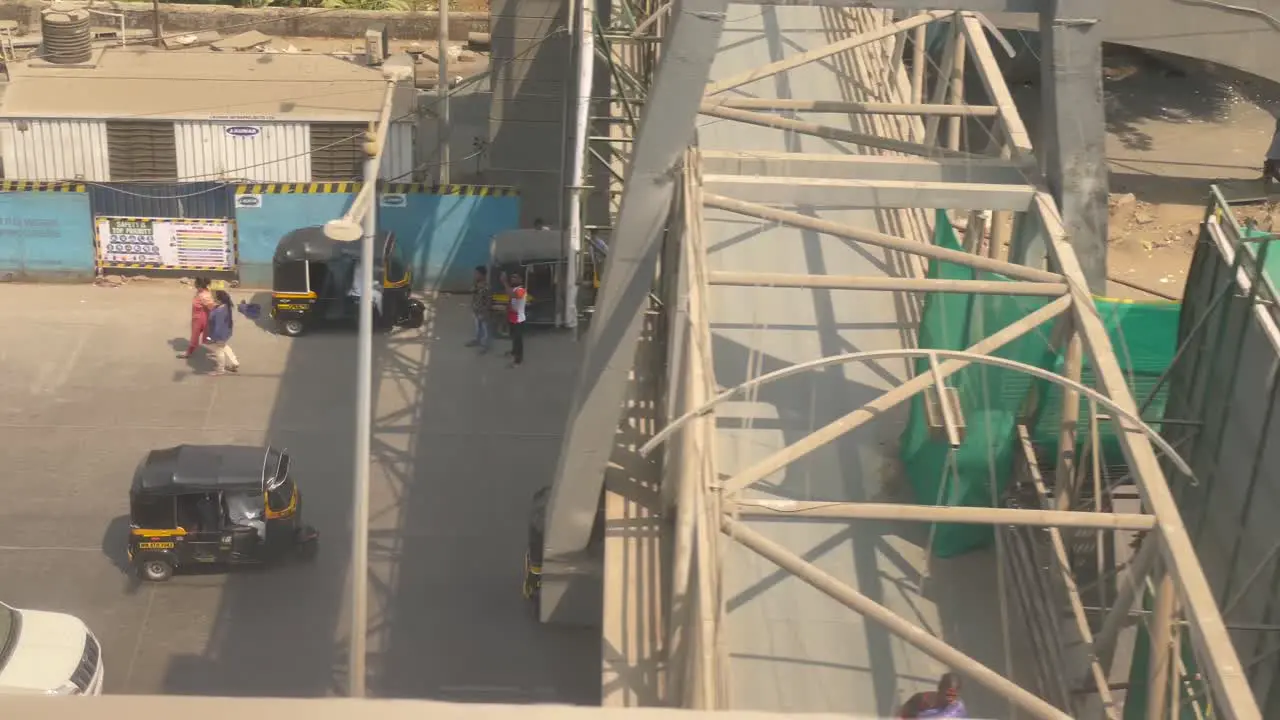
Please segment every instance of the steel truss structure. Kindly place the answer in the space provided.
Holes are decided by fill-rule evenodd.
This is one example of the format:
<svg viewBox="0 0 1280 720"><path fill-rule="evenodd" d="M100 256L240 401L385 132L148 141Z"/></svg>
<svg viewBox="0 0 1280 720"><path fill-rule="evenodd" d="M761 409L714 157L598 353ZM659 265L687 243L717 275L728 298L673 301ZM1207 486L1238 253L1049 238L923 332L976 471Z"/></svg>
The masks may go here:
<svg viewBox="0 0 1280 720"><path fill-rule="evenodd" d="M677 241L678 252L663 261L664 277L679 271L678 303L666 313L680 389L669 425L641 450L646 454L665 444L664 491L675 498L674 553L670 575L667 699L693 709L725 708L723 648L719 637L724 605L717 572L725 542L741 544L1037 718L1121 717L1109 680L1119 636L1140 597L1151 597L1150 612L1141 611L1151 638L1146 713L1151 720L1181 716L1189 674L1203 675L1209 688L1190 701L1200 713L1241 720L1262 718L1156 455L1157 446L1185 473L1191 471L1141 418L1089 289L1089 283L995 59L979 10L1061 10L1062 2L877 2L760 0L753 4L842 6L857 30L846 39L710 84L729 0L683 0L649 10L651 19L665 14L664 41L624 170L610 164L611 174L625 176L610 241L610 258L586 344L584 370L548 510L543 619L553 617L591 536L602 481L664 239ZM876 290L905 293L946 292L1039 295L1056 299L960 353L904 348L891 354L927 358L931 369L725 479L716 470L714 426L716 404L753 386L833 364L866 361L877 353L851 353L785 369L723 391L714 384L707 292L715 285ZM744 524L742 518L784 514L829 523L881 518L1045 529L1052 573L1070 611L1065 631L1049 635L1070 638L1071 649L1052 648L1061 658L1061 692L1031 692ZM1030 449L1022 477L1039 506L1023 509L746 500L741 491L928 390L946 397L947 378L973 363L1003 365L1043 377L1063 388L1059 453L1049 488ZM823 234L915 258L913 277L887 277L711 272L706 263L704 207ZM889 73L874 77L867 62L854 62L864 84L883 88L885 97L835 101L826 98L774 100L731 95L733 88L811 63L872 50ZM780 209L797 203L858 205L886 210L943 209L967 211L965 252ZM1089 616L1072 570L1070 537L1083 532L1143 532L1140 548L1122 571L1102 615ZM876 154L746 153L698 150L694 126L699 115L870 149ZM1141 500L1141 513L1112 513L1098 490L1098 427L1113 425ZM1065 350L1066 370L1059 376L990 355L1048 321L1056 322L1053 342ZM1004 275L1010 282L948 281L921 277L922 259L938 259ZM779 115L774 111L891 118L856 131ZM948 44L932 69L925 55L925 28L941 20L949 24ZM988 122L994 140L983 147L962 143L962 122ZM965 105L965 65L976 70L988 100L982 105ZM942 426L953 447L961 442L953 408L941 401ZM1180 638L1187 632L1197 667L1188 669ZM1092 465L1076 455L1080 435L1093 450ZM1097 381L1095 389L1080 383L1086 357ZM1067 163L1057 146L1047 167ZM1094 411L1080 418L1082 397ZM1056 625L1056 607L1043 622ZM1094 189L1067 187L1067 195Z"/></svg>

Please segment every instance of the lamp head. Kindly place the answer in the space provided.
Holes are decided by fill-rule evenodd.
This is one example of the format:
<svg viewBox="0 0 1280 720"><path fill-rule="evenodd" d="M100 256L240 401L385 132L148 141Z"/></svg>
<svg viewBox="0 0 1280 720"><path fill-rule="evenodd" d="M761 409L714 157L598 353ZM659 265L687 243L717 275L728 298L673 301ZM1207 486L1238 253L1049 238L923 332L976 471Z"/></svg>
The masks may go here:
<svg viewBox="0 0 1280 720"><path fill-rule="evenodd" d="M363 232L361 225L343 218L328 221L324 226L323 231L326 237L337 242L354 242L361 239Z"/></svg>

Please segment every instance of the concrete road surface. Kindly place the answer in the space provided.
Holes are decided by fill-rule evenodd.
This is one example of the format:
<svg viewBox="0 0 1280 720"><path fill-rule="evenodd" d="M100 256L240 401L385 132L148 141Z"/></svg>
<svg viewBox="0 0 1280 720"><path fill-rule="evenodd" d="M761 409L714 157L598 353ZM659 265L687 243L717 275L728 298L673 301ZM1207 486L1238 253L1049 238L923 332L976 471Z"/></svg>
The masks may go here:
<svg viewBox="0 0 1280 720"><path fill-rule="evenodd" d="M123 287L0 285L0 527L0 599L13 605L70 612L84 619L103 642L108 693L317 696L341 693L345 685L355 350L353 331L324 332L289 341L240 316L232 343L243 361L240 376L207 377L208 359L176 360L187 330L190 288L168 281L138 281ZM571 340L551 333L531 335L526 368L509 371L498 353L482 358L462 346L470 327L465 298L445 298L433 306L428 327L376 339L371 551L370 692L378 695L470 701L596 703L600 688L598 634L536 625L519 595L528 499L553 471L576 353ZM323 533L316 563L258 571L180 576L168 583L142 585L125 571L127 489L137 462L152 448L184 443L269 443L291 451L309 519Z"/></svg>

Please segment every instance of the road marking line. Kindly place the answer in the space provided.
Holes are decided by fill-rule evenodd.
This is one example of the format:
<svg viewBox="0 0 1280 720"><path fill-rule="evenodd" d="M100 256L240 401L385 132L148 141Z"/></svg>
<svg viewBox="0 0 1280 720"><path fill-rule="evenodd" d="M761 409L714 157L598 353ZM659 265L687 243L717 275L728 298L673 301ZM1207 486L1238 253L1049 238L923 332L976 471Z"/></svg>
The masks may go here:
<svg viewBox="0 0 1280 720"><path fill-rule="evenodd" d="M150 582L147 586L148 598L142 621L139 628L133 652L130 658L125 677L123 688L130 688L133 675L137 661L140 655L144 639L146 635L155 595L155 584Z"/></svg>

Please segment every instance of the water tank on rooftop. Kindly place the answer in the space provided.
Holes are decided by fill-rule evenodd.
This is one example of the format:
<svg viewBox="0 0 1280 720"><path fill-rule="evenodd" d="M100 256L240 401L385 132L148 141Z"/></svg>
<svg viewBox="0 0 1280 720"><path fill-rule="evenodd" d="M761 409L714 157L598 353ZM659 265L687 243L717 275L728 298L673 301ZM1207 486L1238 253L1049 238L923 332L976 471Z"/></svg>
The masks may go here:
<svg viewBox="0 0 1280 720"><path fill-rule="evenodd" d="M42 55L47 62L58 64L74 64L88 62L92 56L90 14L84 9L55 5L41 12L41 31L43 44Z"/></svg>

